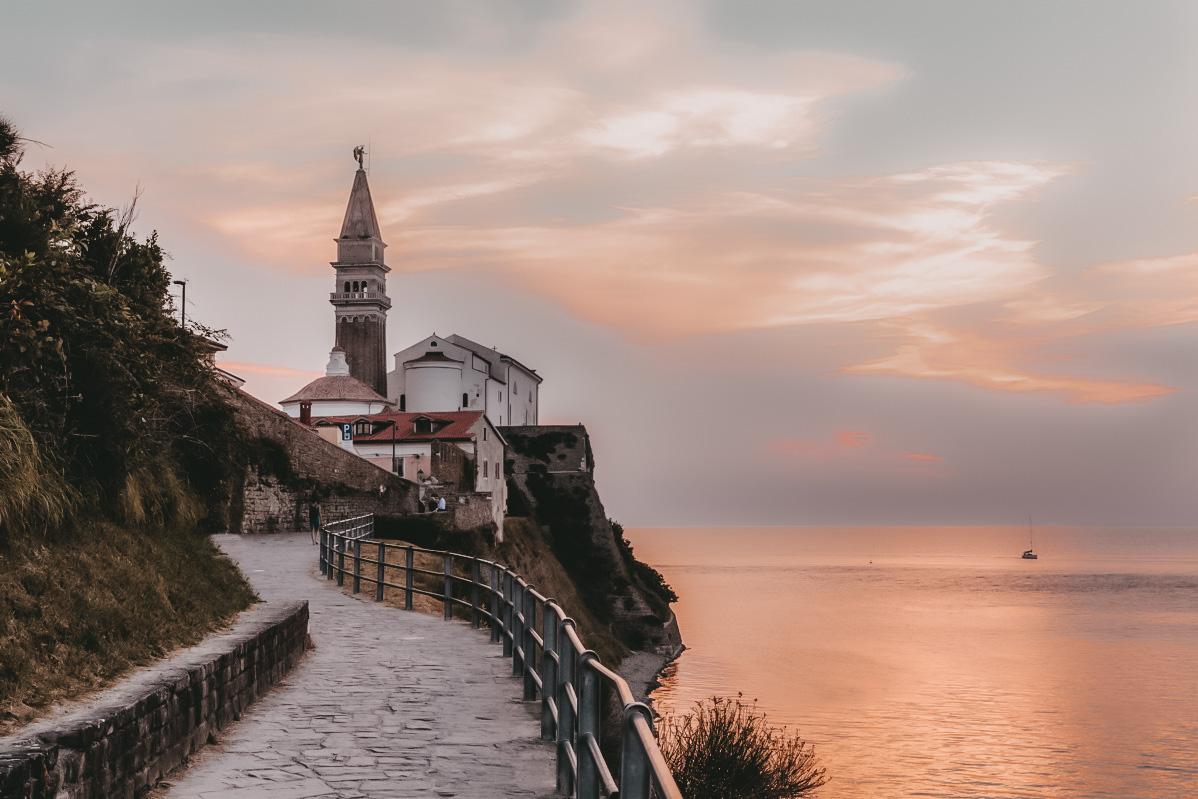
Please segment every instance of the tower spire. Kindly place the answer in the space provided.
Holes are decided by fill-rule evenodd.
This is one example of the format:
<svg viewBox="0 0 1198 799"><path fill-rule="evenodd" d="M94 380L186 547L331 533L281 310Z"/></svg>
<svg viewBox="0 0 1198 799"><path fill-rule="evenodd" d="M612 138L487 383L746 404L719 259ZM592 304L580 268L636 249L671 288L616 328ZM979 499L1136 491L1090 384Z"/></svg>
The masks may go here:
<svg viewBox="0 0 1198 799"><path fill-rule="evenodd" d="M361 165L364 150L359 147L353 152L360 165L355 174L340 235L337 239L337 260L330 263L336 271L336 283L330 298L335 314L335 344L344 350L351 375L382 395L386 394L385 348L386 344L386 315L392 304L386 293L386 275L390 270L384 262L385 244L382 239L365 172Z"/></svg>

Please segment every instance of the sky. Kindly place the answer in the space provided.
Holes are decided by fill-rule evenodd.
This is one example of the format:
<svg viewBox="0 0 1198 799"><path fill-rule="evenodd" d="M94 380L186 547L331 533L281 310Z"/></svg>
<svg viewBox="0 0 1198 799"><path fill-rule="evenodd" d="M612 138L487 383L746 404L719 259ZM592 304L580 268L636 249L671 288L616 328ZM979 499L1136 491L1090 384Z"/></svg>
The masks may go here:
<svg viewBox="0 0 1198 799"><path fill-rule="evenodd" d="M0 110L31 140L24 168L69 167L95 202L122 208L138 193L136 234L158 233L174 277L187 282L187 317L229 334L224 364L258 397L275 403L322 373L333 343L332 259L354 172L353 147L367 145L370 182L390 265L388 353L432 334L458 333L511 355L540 373L542 423L586 423L596 452L596 480L609 515L627 525L1021 524L1194 526L1198 512L1198 47L1198 4L1183 1L711 0L704 2L336 2L77 3L4 0L0 36Z"/></svg>

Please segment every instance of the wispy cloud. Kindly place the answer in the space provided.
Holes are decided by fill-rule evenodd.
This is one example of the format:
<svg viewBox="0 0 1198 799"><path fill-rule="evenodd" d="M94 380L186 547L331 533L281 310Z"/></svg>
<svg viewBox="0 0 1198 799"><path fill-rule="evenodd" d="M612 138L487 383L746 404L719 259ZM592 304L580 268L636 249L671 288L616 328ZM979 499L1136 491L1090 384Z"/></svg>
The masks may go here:
<svg viewBox="0 0 1198 799"><path fill-rule="evenodd" d="M1010 204L1034 202L1040 189L1080 171L1078 164L1013 159L938 163L896 174L811 176L801 162L820 157L833 101L866 89L885 90L908 77L904 65L827 52L784 53L711 46L689 5L678 3L670 15L625 4L595 4L550 24L547 34L523 48L465 48L469 58L334 38L318 42L279 35L206 38L122 50L121 96L154 96L161 106L144 135L171 140L171 156L158 155L168 202L276 270L308 272L330 259L348 184L348 147L372 132L374 192L395 273L466 267L486 269L492 280L548 297L578 316L644 343L723 332L819 323L867 325L890 351L859 362L845 362L837 373L957 381L997 392L1054 392L1071 402L1142 402L1173 392L1169 386L1077 362L1061 370L1061 348L1084 354L1093 335L1198 320L1198 254L1097 265L1069 283L1036 259L1035 242L1001 224L998 213ZM459 20L464 43L473 45L489 26ZM128 160L144 159L143 147L128 145ZM960 309L979 309L964 321Z"/></svg>

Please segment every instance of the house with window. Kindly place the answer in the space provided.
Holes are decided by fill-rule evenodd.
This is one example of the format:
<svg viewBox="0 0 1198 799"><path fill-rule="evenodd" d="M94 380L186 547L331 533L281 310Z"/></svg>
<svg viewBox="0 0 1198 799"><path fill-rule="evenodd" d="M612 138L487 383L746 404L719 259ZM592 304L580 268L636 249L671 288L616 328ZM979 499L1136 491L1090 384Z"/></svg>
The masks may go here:
<svg viewBox="0 0 1198 799"><path fill-rule="evenodd" d="M506 480L503 470L505 441L496 428L481 411L418 413L388 412L383 413L324 416L313 416L310 423L317 432L383 469L418 484L422 501L443 493L469 493L490 495L491 517L501 531L506 503Z"/></svg>

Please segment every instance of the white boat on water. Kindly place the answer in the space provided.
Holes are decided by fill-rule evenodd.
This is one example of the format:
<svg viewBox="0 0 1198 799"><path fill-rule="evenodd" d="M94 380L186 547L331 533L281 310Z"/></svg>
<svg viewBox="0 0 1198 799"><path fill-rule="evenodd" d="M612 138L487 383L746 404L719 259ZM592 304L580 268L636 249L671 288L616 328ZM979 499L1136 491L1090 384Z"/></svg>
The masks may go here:
<svg viewBox="0 0 1198 799"><path fill-rule="evenodd" d="M1038 557L1034 550L1034 534L1030 518L1029 521L1028 529L1029 535L1029 549L1022 553L1022 559L1037 559Z"/></svg>

